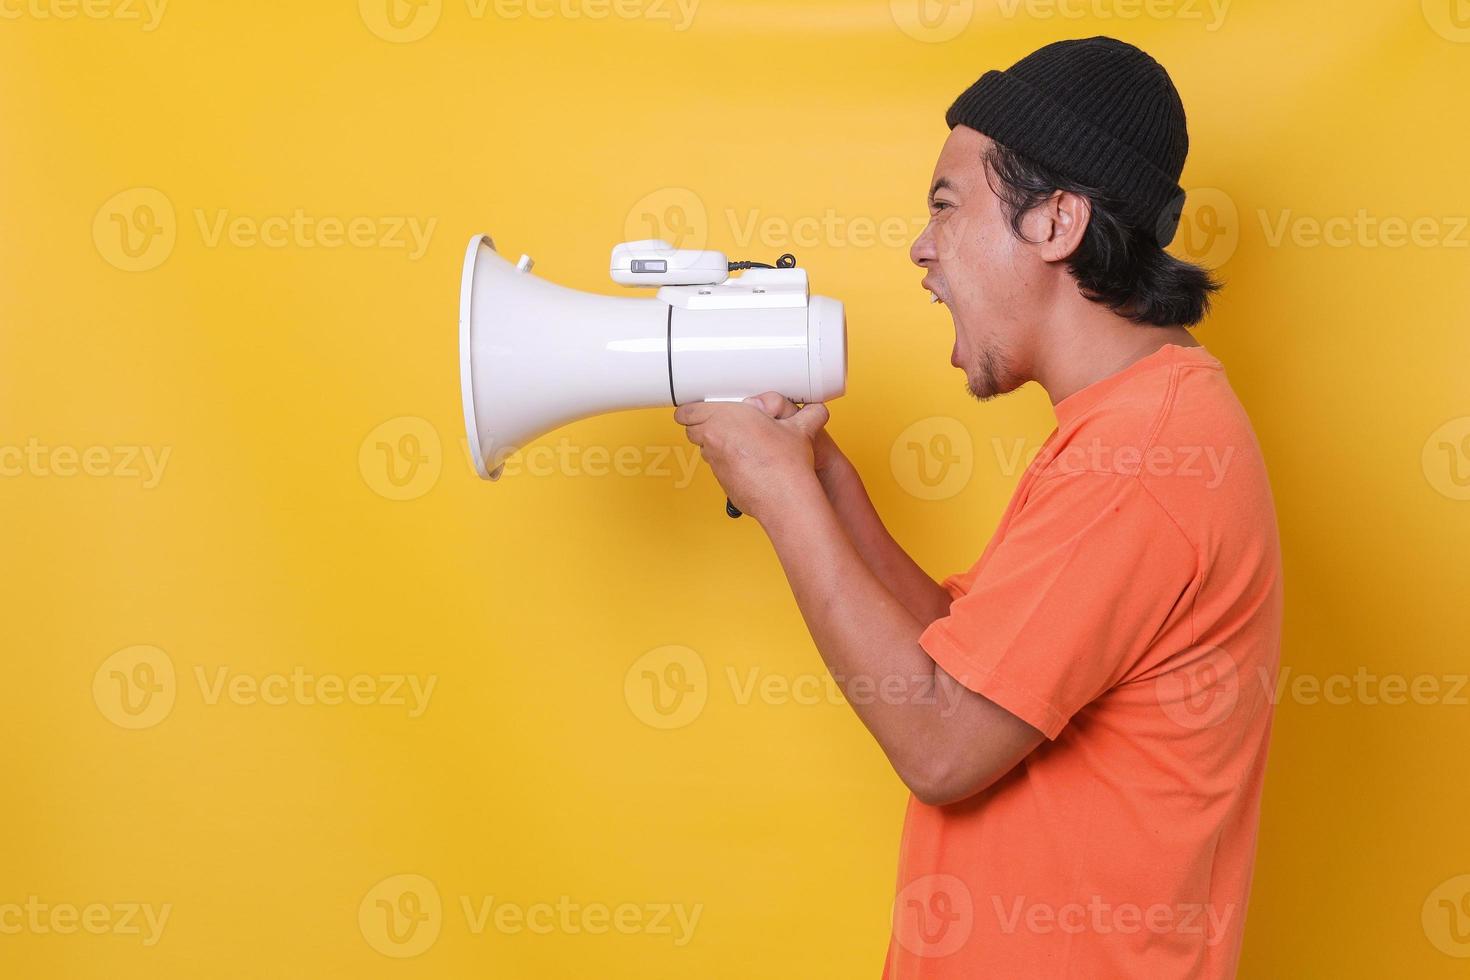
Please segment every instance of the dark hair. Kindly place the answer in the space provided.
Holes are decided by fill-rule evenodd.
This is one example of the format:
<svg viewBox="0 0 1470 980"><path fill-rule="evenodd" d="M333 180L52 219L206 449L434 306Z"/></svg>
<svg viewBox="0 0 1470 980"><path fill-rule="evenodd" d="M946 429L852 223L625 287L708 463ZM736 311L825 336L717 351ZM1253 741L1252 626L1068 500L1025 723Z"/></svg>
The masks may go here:
<svg viewBox="0 0 1470 980"><path fill-rule="evenodd" d="M1110 201L1105 193L1070 180L999 143L993 143L985 157L987 179L1004 206L1014 233L1025 241L1021 226L1024 216L1059 190L1079 194L1091 202L1091 217L1081 243L1066 261L1084 296L1139 324L1163 326L1195 326L1209 311L1210 297L1222 285L1209 271L1168 254L1150 230L1130 226L1118 216L1117 202Z"/></svg>

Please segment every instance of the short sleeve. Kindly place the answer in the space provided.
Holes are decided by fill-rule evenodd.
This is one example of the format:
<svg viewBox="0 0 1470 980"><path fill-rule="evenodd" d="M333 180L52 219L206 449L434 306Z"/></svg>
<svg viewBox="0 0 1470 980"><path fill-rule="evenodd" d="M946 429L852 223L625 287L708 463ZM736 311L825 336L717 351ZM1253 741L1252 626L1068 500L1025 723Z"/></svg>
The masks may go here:
<svg viewBox="0 0 1470 980"><path fill-rule="evenodd" d="M1197 575L1198 563L1193 546L1136 476L1084 471L1040 479L985 556L967 591L952 603L949 615L930 624L919 639L924 650L952 677L1054 739L1077 712L1121 680L1140 659L1181 602Z"/></svg>

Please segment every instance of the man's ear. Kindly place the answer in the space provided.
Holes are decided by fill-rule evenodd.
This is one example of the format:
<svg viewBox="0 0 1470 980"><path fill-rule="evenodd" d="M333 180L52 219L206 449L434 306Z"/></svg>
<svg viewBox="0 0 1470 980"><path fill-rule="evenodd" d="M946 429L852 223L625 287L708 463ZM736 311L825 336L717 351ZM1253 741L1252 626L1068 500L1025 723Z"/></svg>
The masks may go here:
<svg viewBox="0 0 1470 980"><path fill-rule="evenodd" d="M1057 190L1041 205L1036 209L1044 219L1040 224L1038 242L1040 255L1045 261L1054 262L1065 261L1079 248L1091 218L1091 201L1084 196L1068 191Z"/></svg>

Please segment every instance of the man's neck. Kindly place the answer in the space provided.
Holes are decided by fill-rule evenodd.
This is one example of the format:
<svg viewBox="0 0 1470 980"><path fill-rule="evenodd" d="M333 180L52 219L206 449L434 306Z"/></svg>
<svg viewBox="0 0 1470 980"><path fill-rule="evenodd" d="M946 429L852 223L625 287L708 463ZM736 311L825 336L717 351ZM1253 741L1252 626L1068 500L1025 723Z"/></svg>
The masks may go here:
<svg viewBox="0 0 1470 980"><path fill-rule="evenodd" d="M1054 405L1078 391L1121 371L1167 345L1200 346L1186 328L1153 326L1135 323L1113 313L1099 304L1079 298L1081 305L1066 303L1044 328L1049 339L1037 353L1033 374L1035 379L1047 392Z"/></svg>

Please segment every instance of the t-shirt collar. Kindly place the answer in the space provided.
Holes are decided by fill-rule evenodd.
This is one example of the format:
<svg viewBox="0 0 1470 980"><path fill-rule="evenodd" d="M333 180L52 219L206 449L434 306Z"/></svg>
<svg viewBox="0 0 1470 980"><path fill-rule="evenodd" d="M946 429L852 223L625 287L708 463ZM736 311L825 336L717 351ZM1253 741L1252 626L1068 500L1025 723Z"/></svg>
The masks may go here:
<svg viewBox="0 0 1470 980"><path fill-rule="evenodd" d="M1060 401L1054 407L1059 426L1065 428L1098 404L1114 391L1131 379L1156 368L1191 362L1219 366L1219 362L1202 346L1186 347L1174 344L1167 344L1119 371L1083 388Z"/></svg>

